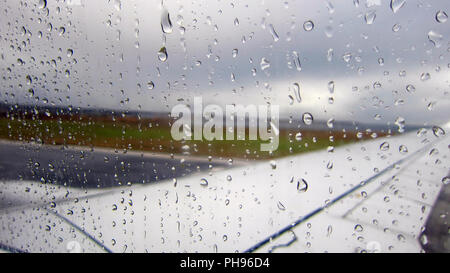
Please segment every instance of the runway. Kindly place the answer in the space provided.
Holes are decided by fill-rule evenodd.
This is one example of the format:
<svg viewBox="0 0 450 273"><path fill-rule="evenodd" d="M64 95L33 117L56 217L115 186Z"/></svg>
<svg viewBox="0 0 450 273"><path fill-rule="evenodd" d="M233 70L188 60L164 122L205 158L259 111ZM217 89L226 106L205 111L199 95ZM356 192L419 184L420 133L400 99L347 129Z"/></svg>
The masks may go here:
<svg viewBox="0 0 450 273"><path fill-rule="evenodd" d="M114 150L81 148L77 147L49 146L16 143L12 142L0 141L0 181L21 180L33 181L79 188L105 188L136 184L143 184L187 176L194 173L220 170L233 166L222 160L214 159L210 161L206 158L183 156L172 157L168 155L132 152L124 153L120 150L116 152Z"/></svg>

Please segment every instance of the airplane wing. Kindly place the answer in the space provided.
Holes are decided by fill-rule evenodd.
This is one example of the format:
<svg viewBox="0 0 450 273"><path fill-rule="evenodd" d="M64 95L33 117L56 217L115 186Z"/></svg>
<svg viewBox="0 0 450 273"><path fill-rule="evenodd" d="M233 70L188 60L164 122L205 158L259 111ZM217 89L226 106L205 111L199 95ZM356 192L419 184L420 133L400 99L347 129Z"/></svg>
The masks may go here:
<svg viewBox="0 0 450 273"><path fill-rule="evenodd" d="M420 252L427 239L421 236L428 217L448 176L449 138L428 129L395 136L374 139L321 151L302 154L284 158L247 164L224 170L198 173L182 178L162 182L108 189L93 189L85 190L26 181L2 182L0 200L4 204L0 210L0 248L6 251L49 252L98 252L317 252ZM35 199L30 198L29 192L37 192Z"/></svg>

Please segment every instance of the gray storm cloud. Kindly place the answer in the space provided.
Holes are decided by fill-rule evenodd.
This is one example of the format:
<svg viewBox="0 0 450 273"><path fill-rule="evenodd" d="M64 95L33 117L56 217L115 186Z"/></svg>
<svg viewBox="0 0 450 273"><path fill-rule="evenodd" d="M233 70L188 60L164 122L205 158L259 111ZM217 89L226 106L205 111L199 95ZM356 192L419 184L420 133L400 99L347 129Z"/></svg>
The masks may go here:
<svg viewBox="0 0 450 273"><path fill-rule="evenodd" d="M302 112L310 112L319 119L355 120L365 122L393 122L399 116L405 118L407 123L446 123L450 115L449 85L449 21L436 19L438 11L449 12L448 0L418 1L408 0L394 12L389 1L239 1L233 3L222 1L145 1L91 0L49 1L44 9L36 1L15 1L1 0L0 34L1 52L0 66L2 77L0 98L6 102L66 105L127 110L168 111L180 101L189 102L195 96L202 96L205 103L227 104L268 103L280 105L282 116L300 117ZM167 10L173 27L164 33L160 22ZM169 54L165 62L158 59L158 53L163 46ZM300 87L301 103L296 99L294 82ZM331 93L327 85L332 80L335 86ZM30 95L29 89L34 89L34 95Z"/></svg>

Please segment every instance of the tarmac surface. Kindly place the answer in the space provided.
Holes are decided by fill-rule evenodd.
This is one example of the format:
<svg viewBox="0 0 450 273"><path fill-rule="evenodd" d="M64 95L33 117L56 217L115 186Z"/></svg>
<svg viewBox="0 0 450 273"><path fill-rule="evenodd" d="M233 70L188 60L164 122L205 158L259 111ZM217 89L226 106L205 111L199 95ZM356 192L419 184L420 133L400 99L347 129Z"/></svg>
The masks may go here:
<svg viewBox="0 0 450 273"><path fill-rule="evenodd" d="M134 184L141 184L182 177L198 172L205 172L211 170L219 170L231 166L223 161L218 162L200 158L184 157L172 157L168 155L146 154L131 152L124 154L120 149L117 153L113 150L81 148L75 147L65 148L61 146L24 145L6 141L0 143L0 181L23 180L36 181L72 187L87 188L104 188Z"/></svg>

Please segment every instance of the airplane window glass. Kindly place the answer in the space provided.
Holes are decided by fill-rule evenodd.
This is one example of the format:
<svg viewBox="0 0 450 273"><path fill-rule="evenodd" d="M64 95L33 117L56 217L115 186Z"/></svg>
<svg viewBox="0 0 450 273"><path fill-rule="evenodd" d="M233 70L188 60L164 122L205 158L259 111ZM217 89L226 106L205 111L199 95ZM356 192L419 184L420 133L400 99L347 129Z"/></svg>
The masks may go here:
<svg viewBox="0 0 450 273"><path fill-rule="evenodd" d="M449 2L445 0L254 1L98 0L0 0L0 251L37 252L449 252L450 144L450 53Z"/></svg>

